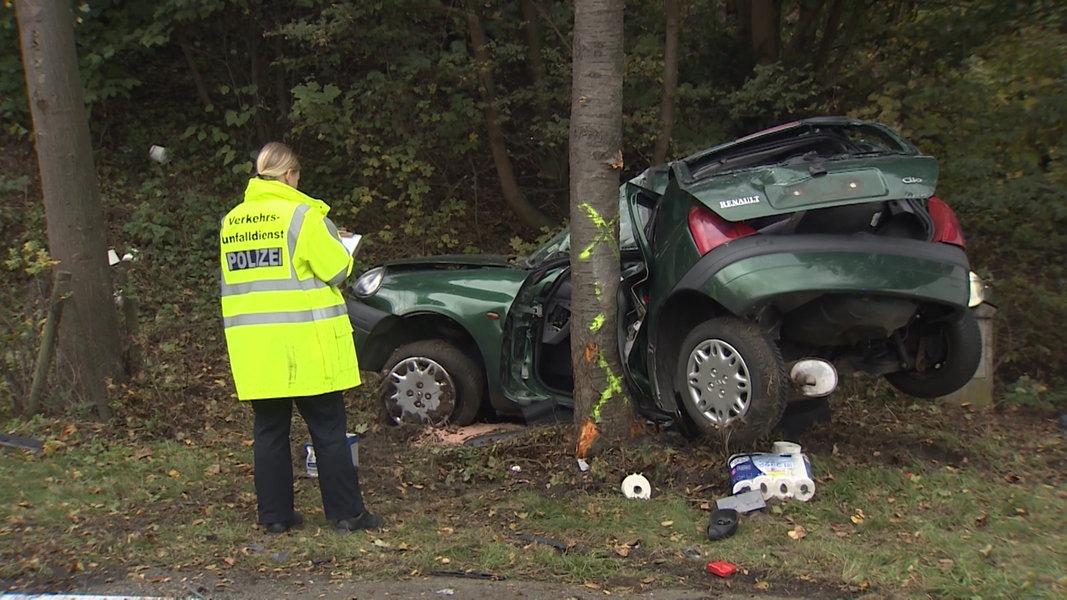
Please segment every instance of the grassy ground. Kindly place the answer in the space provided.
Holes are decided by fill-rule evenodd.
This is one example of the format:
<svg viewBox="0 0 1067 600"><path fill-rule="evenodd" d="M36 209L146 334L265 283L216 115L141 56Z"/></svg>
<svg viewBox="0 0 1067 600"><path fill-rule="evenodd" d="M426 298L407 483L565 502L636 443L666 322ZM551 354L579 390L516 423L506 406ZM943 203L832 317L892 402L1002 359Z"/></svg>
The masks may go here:
<svg viewBox="0 0 1067 600"><path fill-rule="evenodd" d="M442 446L418 431L376 426L367 386L350 394L350 427L369 426L360 443L361 475L368 506L388 519L384 532L337 536L323 519L315 479L298 478L297 503L307 520L303 528L272 538L256 528L251 463L250 410L227 402L191 402L186 419L149 430L134 418L120 427L39 420L7 424L4 430L44 441L40 453L0 448L0 574L5 588L42 589L81 578L138 578L149 572L193 580L206 573L222 586L250 575L335 581L362 577L393 578L433 574L566 582L609 593L683 586L718 594L725 591L823 597L1063 597L1067 590L1067 444L1055 414L1020 410L978 411L899 399L834 398L834 421L795 437L811 460L818 487L813 501L780 503L743 517L736 536L711 543L704 530L715 499L729 493L726 453L661 432L594 458L587 473L576 468L568 426L536 427L485 445ZM654 485L650 501L626 500L618 490L623 476L642 472ZM720 558L737 564L740 573L725 580L704 573L706 562ZM293 441L294 462L299 462L305 433L298 419Z"/></svg>

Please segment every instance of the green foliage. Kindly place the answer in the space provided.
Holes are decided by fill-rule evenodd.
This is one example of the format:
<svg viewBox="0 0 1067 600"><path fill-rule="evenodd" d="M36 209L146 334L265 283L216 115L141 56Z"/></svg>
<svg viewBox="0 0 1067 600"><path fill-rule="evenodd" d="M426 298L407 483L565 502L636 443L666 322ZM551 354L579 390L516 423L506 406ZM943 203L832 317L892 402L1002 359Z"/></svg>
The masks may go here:
<svg viewBox="0 0 1067 600"><path fill-rule="evenodd" d="M502 199L485 127L487 101L494 107L522 193L561 224L567 214L572 2L538 2L537 24L544 75L535 77L518 2L495 0L474 3L475 15L487 32L489 64L474 63L465 4L423 0L339 3L309 0L273 5L247 0L163 0L152 3L94 0L75 3L75 31L109 226L109 246L138 256L129 266L129 285L141 296L149 328L142 341L161 349L178 333L173 323L202 324L201 340L216 334L216 221L239 199L258 147L272 138L292 143L304 161L302 188L332 204L335 221L365 235L360 263L414 254L487 251L526 253L541 240L516 220ZM822 112L868 117L896 126L941 163L938 193L957 211L967 235L972 266L992 283L1000 306L996 317L998 381L1040 381L1054 390L1063 386L1067 365L1062 340L1048 322L1067 322L1067 295L1061 258L1067 245L1067 169L1064 144L1067 103L1066 9L1060 2L971 0L953 3L842 3L842 25L821 53L830 3L822 3L811 30L800 31L800 9L818 4L783 0L780 61L756 67L742 14L719 2L682 3L678 100L669 157L679 157L776 122ZM631 0L625 25L624 176L646 168L659 132L665 24L661 4ZM4 162L0 185L5 284L31 285L47 266L44 216L32 178ZM30 126L13 5L5 1L0 12L0 140L21 148ZM147 359L160 381L179 382L180 348ZM5 315L9 323L35 323L18 300ZM168 147L168 162L155 164L145 154L152 143ZM493 96L487 95L478 76L484 70L494 77ZM166 384L157 393L175 393L181 383ZM1024 403L1028 394L1011 392L1008 396Z"/></svg>
<svg viewBox="0 0 1067 600"><path fill-rule="evenodd" d="M1067 389L1051 390L1048 385L1033 379L1028 375L1023 375L1014 382L1006 387L1004 394L1004 399L1006 403L1049 409L1062 409L1067 407Z"/></svg>

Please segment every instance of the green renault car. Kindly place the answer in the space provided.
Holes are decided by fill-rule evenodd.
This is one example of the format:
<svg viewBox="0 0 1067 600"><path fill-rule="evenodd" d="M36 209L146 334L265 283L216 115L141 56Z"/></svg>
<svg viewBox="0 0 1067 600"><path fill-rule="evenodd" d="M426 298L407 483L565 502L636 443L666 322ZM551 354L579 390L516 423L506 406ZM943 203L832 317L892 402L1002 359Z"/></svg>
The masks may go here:
<svg viewBox="0 0 1067 600"><path fill-rule="evenodd" d="M972 309L982 302L982 285L969 266L959 221L946 203L934 195L939 164L882 124L843 117L819 117L788 123L647 170L620 186L620 269L618 341L630 397L645 418L670 423L692 435L744 444L770 433L791 402L827 397L836 387L840 372L862 371L882 377L905 394L928 399L954 392L969 381L981 360L981 337ZM346 291L361 368L383 373L379 399L391 421L467 424L486 414L521 416L545 407L573 405L573 382L569 339L571 287L569 235L566 229L528 256L445 256L397 260L368 269Z"/></svg>

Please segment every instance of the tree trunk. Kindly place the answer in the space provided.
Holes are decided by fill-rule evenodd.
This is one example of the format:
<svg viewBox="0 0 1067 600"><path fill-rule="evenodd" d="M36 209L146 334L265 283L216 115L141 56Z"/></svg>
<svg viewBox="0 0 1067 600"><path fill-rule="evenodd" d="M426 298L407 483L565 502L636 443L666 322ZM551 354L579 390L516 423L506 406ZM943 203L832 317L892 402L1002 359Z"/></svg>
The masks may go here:
<svg viewBox="0 0 1067 600"><path fill-rule="evenodd" d="M823 29L818 50L816 55L813 60L814 71L818 72L826 65L834 42L837 36L842 17L843 5L842 0L834 0L829 10L826 23Z"/></svg>
<svg viewBox="0 0 1067 600"><path fill-rule="evenodd" d="M751 26L753 54L758 65L769 65L778 61L780 53L780 0L752 0L751 7Z"/></svg>
<svg viewBox="0 0 1067 600"><path fill-rule="evenodd" d="M622 439L633 419L633 410L625 394L617 342L617 294L620 269L619 242L619 183L622 166L623 16L624 0L575 0L572 97L570 132L570 196L572 292L571 347L573 361L576 437L576 454L580 459L597 450L593 444L613 445Z"/></svg>
<svg viewBox="0 0 1067 600"><path fill-rule="evenodd" d="M670 143L673 128L678 82L678 55L680 20L679 0L665 0L665 18L666 24L664 54L664 80L660 113L660 129L653 155L653 164L657 165L665 163Z"/></svg>
<svg viewBox="0 0 1067 600"><path fill-rule="evenodd" d="M119 325L107 259L106 234L92 153L84 93L78 70L73 31L73 15L70 3L47 0L17 0L15 4L44 199L50 254L60 263L58 268L71 273L70 297L59 334L58 370L71 390L70 398L93 403L102 418L110 418L105 380L120 382L123 378Z"/></svg>
<svg viewBox="0 0 1067 600"><path fill-rule="evenodd" d="M813 38L816 20L823 7L824 0L801 0L798 7L798 16L796 24L793 28L793 33L789 48L793 54L806 54L810 52L810 45Z"/></svg>
<svg viewBox="0 0 1067 600"><path fill-rule="evenodd" d="M533 0L520 0L520 6L523 23L523 30L525 35L527 48L527 63L532 84L536 87L544 80L546 73L542 56L542 47L540 29Z"/></svg>
<svg viewBox="0 0 1067 600"><path fill-rule="evenodd" d="M487 130L488 140L491 152L506 202L523 223L534 229L551 226L550 220L527 200L518 183L507 149L505 138L499 122L500 116L496 106L495 87L485 30L477 13L478 2L474 0L466 0L466 18L479 81L482 91L484 107L483 115Z"/></svg>

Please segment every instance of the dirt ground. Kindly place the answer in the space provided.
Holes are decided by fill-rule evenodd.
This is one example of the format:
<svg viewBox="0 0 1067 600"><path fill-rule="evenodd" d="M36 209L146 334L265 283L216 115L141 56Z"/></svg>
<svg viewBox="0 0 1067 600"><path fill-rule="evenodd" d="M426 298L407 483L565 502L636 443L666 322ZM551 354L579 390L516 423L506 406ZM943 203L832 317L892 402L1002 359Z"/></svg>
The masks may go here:
<svg viewBox="0 0 1067 600"><path fill-rule="evenodd" d="M855 598L856 591L810 581L775 581L771 596L756 586L765 573L738 573L726 584L713 576L693 577L694 571L704 575L700 563L675 565L682 587L648 589L624 576L601 587L528 580L521 575L505 578L480 578L469 573L433 572L423 576L380 581L334 580L325 572L227 572L186 570L170 572L153 567L135 573L116 566L113 573L85 573L49 583L48 591L87 594L124 594L186 599L321 598L327 600L351 600L369 598L527 598L531 599L656 598L668 600L708 598L776 600L782 598ZM860 464L904 465L933 461L945 464L967 464L1001 477L997 466L966 447L950 447L909 431L906 419L923 418L926 426L957 432L1002 436L1027 453L1027 438L1046 437L1050 430L1059 430L1058 414L1022 409L976 411L969 407L947 406L942 411L893 414L893 407L865 405L857 402L834 407L834 420L788 437L800 443L808 455L829 454ZM565 425L529 428L512 423L495 423L461 430L429 431L417 428L373 426L360 444L361 479L369 507L382 505L403 481L432 481L435 475L409 463L411 445L480 445L521 436L521 443L506 444L506 465L521 465L523 486L541 487L554 496L569 496L589 486L579 476L560 482L560 471L577 472L569 440L571 429ZM706 489L712 498L729 488L729 478L723 465L724 450L688 444L675 433L653 430L644 441L642 452L616 448L606 451L621 471L642 472L659 488L678 490ZM406 485L404 503L438 505L448 502L434 486ZM516 483L498 480L472 483L468 493L504 498ZM1067 469L1062 469L1062 456L1049 456L1047 468L1033 475L1055 485L1067 480ZM463 514L463 496L453 499L455 513ZM664 457L684 451L686 460L669 460ZM232 435L247 436L238 423Z"/></svg>
<svg viewBox="0 0 1067 600"><path fill-rule="evenodd" d="M175 574L158 571L145 572L145 580L112 582L82 581L77 593L100 595L127 595L156 598L257 600L278 599L358 600L384 598L449 598L479 600L518 598L530 600L593 600L607 597L628 599L651 598L658 600L701 600L705 599L736 600L755 598L762 600L787 600L795 598L832 598L825 595L799 595L782 596L750 592L726 593L716 590L701 590L693 587L627 591L597 589L583 586L531 580L486 580L457 577L437 576L385 581L353 581L324 583L304 578L241 577L220 582L214 574L206 573L170 580L164 583L150 583L154 579L167 579Z"/></svg>

